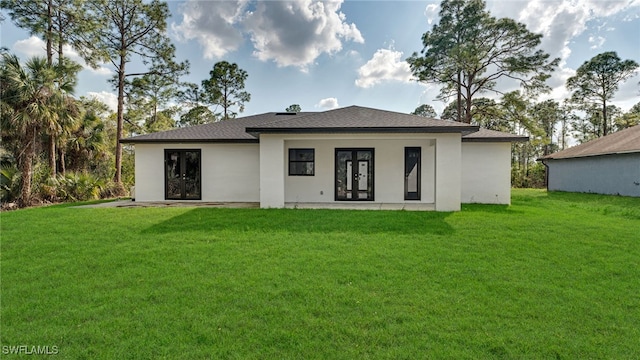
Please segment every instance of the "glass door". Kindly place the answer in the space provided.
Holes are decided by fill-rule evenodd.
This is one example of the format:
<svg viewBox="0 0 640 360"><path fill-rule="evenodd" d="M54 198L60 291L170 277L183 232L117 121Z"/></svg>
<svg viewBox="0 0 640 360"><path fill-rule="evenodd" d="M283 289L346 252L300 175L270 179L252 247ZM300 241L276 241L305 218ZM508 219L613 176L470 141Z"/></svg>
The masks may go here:
<svg viewBox="0 0 640 360"><path fill-rule="evenodd" d="M336 149L336 157L335 161L336 167L335 201L374 201L374 174L373 170L374 158L374 149Z"/></svg>
<svg viewBox="0 0 640 360"><path fill-rule="evenodd" d="M420 171L421 155L421 147L405 147L405 168L404 166L405 183L404 189L405 189L404 200L420 200L420 189L421 175Z"/></svg>
<svg viewBox="0 0 640 360"><path fill-rule="evenodd" d="M197 149L193 150L186 150L181 149L177 150L165 150L165 199L188 200L201 200L201 150Z"/></svg>

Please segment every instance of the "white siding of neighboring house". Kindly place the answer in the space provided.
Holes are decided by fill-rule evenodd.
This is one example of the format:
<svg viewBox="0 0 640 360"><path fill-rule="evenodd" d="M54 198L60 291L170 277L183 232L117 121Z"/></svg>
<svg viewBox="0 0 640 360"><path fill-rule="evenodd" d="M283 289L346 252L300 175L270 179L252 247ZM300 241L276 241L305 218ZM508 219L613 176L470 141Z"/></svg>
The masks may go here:
<svg viewBox="0 0 640 360"><path fill-rule="evenodd" d="M136 201L161 201L165 199L164 149L201 149L201 163L202 181L201 185L202 201L239 202L256 202L260 201L259 188L259 144L213 144L209 143L191 144L153 144L137 143L135 147L135 191Z"/></svg>
<svg viewBox="0 0 640 360"><path fill-rule="evenodd" d="M640 153L628 153L566 159L548 160L544 161L548 166L548 189L552 191L560 191L594 193L640 197Z"/></svg>
<svg viewBox="0 0 640 360"><path fill-rule="evenodd" d="M511 144L507 142L462 142L462 189L461 202L468 203L510 204L511 194Z"/></svg>

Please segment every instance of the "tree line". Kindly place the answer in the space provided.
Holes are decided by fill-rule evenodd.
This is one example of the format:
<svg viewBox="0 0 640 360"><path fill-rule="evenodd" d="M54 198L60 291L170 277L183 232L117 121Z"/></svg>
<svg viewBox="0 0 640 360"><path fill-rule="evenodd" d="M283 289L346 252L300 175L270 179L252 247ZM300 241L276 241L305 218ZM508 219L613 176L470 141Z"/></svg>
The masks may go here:
<svg viewBox="0 0 640 360"><path fill-rule="evenodd" d="M236 64L223 61L215 63L208 76L198 84L181 81L189 72L190 62L177 59L175 49L166 32L169 10L166 2L155 0L50 0L40 1L0 0L0 6L16 25L41 38L46 44L46 56L21 60L3 48L0 62L2 145L0 149L0 193L3 203L16 200L20 206L29 206L33 201L79 200L88 198L122 196L133 182L133 157L131 148L123 147L118 140L127 136L231 119L243 111L252 96L243 89L248 74ZM574 93L569 102L537 101L539 96L549 91L546 81L560 62L538 48L543 36L528 31L525 25L508 18L498 19L490 15L482 0L444 0L441 4L440 21L422 36L424 48L407 59L416 80L441 85L439 99L449 103L440 118L477 124L487 128L532 136L531 143L514 145L514 185L537 186L535 158L567 146L570 135L581 142L640 123L640 103L625 113L609 103L621 83L634 74L639 65L631 60L620 60L613 51L598 55L581 66L566 85ZM109 65L115 74L109 81L117 95L117 108L114 113L97 100L73 95L81 66L65 55L66 46L71 46L89 66ZM497 84L506 80L516 83L517 90L503 93ZM424 105L413 111L420 115L437 117L432 107ZM292 104L285 111L298 113L302 110L298 104ZM487 92L497 94L492 99L483 95ZM143 66L131 67L134 60Z"/></svg>
<svg viewBox="0 0 640 360"><path fill-rule="evenodd" d="M572 142L582 143L640 123L640 102L626 112L609 103L622 83L635 75L639 65L634 60L621 60L615 52L604 52L583 63L565 85L572 97L562 102L538 99L551 90L546 81L559 64L560 58L551 59L549 55L539 48L543 35L530 32L524 24L508 18L499 19L490 15L483 0L444 0L441 4L440 21L422 36L423 49L407 59L414 76L418 81L441 85L441 90L438 99L449 103L438 118L469 123L490 129L526 135L532 139L529 143L513 145L512 183L516 186L537 187L544 185L544 167L534 162L537 158L565 148ZM414 109L413 114L430 117L438 117L432 106L424 104ZM506 85L517 89L507 92L500 89ZM494 97L485 97L484 93L494 93Z"/></svg>
<svg viewBox="0 0 640 360"><path fill-rule="evenodd" d="M166 33L169 10L166 2L155 0L50 0L29 2L17 0L0 0L0 7L8 12L12 21L18 26L43 39L46 45L46 56L29 58L22 64L16 55L3 48L0 62L2 142L0 157L0 193L3 203L16 200L19 206L28 206L35 200L77 200L102 196L107 197L127 195L126 188L133 183L132 153L117 141L127 136L234 118L251 98L244 88L247 73L234 64L223 61L216 63L207 78L198 84L184 82L180 79L189 73L189 62L176 60L175 48ZM110 65L115 74L110 81L117 94L117 110L112 114L105 105L94 99L73 96L78 74L82 67L68 58L64 52L67 45L71 46L89 66ZM134 59L143 64L143 68L130 69Z"/></svg>

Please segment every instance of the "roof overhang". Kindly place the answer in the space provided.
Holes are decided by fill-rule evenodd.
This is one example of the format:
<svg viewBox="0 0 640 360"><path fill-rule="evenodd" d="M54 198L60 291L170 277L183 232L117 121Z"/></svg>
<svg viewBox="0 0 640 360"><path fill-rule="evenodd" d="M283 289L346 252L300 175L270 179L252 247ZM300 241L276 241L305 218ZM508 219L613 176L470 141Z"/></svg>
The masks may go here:
<svg viewBox="0 0 640 360"><path fill-rule="evenodd" d="M602 156L620 155L635 154L640 154L640 150L628 150L630 151L607 152L603 153L589 154L575 156L559 157L547 156L536 159L536 161L540 161L543 162L549 160L566 160L577 159L590 158Z"/></svg>
<svg viewBox="0 0 640 360"><path fill-rule="evenodd" d="M178 144L183 143L235 143L233 144L242 143L259 143L259 139L195 139L145 139L125 138L118 141L123 144L152 143Z"/></svg>
<svg viewBox="0 0 640 360"><path fill-rule="evenodd" d="M511 143L516 142L528 142L530 139L527 137L490 137L472 138L474 137L469 138L463 137L461 142L473 142L484 143L507 142Z"/></svg>
<svg viewBox="0 0 640 360"><path fill-rule="evenodd" d="M471 126L439 127L335 127L313 128L291 128L259 127L247 127L246 132L254 136L264 133L267 134L348 134L352 133L356 134L371 133L392 133L396 134L403 133L459 133L464 134L478 131L479 127L470 125Z"/></svg>

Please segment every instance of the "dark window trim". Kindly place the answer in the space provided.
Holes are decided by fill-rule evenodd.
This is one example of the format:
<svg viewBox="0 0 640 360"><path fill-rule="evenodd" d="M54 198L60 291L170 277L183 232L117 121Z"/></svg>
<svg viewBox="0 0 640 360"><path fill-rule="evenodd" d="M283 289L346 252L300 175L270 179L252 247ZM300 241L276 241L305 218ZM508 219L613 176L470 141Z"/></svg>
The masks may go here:
<svg viewBox="0 0 640 360"><path fill-rule="evenodd" d="M172 149L165 148L164 151L163 168L164 166L164 190L165 200L172 200L189 201L196 200L194 201L202 200L202 149L193 149L189 148L179 149L172 148ZM171 152L195 152L199 153L198 160L199 164L198 165L200 170L199 173L199 181L200 187L199 196L196 198L173 198L168 196L168 189L167 166L167 154Z"/></svg>
<svg viewBox="0 0 640 360"><path fill-rule="evenodd" d="M334 153L334 201L338 202L339 201L357 202L360 201L366 202L367 201L375 202L375 148L335 148ZM338 169L339 165L337 160L337 156L340 151L352 152L363 151L371 151L371 158L369 164L371 175L371 199L359 199L355 198L349 199L339 199L338 196Z"/></svg>
<svg viewBox="0 0 640 360"><path fill-rule="evenodd" d="M315 148L289 148L288 155L289 156L288 163L288 176L315 176ZM292 173L291 168L292 163L312 163L312 174L304 174ZM312 151L313 155L313 160L309 161L310 160L297 160L293 159L292 152L295 151Z"/></svg>
<svg viewBox="0 0 640 360"><path fill-rule="evenodd" d="M421 147L405 147L404 172L405 170L404 191L404 200L421 200L421 170L422 154ZM406 174L407 163L409 152L417 150L418 155L417 168L417 186L416 197L410 197L409 195L407 178L408 174Z"/></svg>

